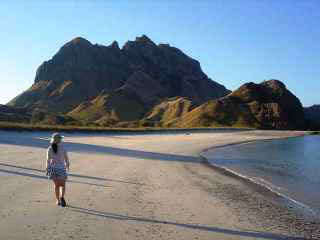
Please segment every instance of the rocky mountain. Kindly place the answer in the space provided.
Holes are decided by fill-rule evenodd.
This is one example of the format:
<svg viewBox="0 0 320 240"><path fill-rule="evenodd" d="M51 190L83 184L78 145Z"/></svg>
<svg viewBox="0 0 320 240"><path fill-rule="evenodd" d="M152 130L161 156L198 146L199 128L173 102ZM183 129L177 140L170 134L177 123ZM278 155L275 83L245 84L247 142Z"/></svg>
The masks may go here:
<svg viewBox="0 0 320 240"><path fill-rule="evenodd" d="M308 122L308 128L310 129L319 130L320 128L320 105L312 105L314 106L304 108L305 115L306 119Z"/></svg>
<svg viewBox="0 0 320 240"><path fill-rule="evenodd" d="M0 121L8 122L12 122L27 123L30 121L31 117L32 116L31 111L26 108L20 108L12 107L4 105L0 105Z"/></svg>
<svg viewBox="0 0 320 240"><path fill-rule="evenodd" d="M180 117L189 112L194 108L197 106L189 99L181 97L175 97L162 102L154 106L150 112L146 115L145 119L149 121L151 121L163 123L170 122L170 121Z"/></svg>
<svg viewBox="0 0 320 240"><path fill-rule="evenodd" d="M215 100L211 100L185 114L181 117L166 123L167 126L184 127L209 126L226 126L249 127L268 129L304 129L306 123L305 120L303 108L298 98L291 93L282 82L275 80L269 80L259 84L251 83L245 84L238 89L226 96Z"/></svg>
<svg viewBox="0 0 320 240"><path fill-rule="evenodd" d="M320 121L320 105L314 105L310 107L305 107L304 109L306 118L310 120L315 120Z"/></svg>
<svg viewBox="0 0 320 240"><path fill-rule="evenodd" d="M48 125L56 124L60 124L62 125L67 123L78 124L80 123L76 120L68 116L57 114L52 114L47 112L43 112L36 109L34 109L23 107L13 107L5 105L0 105L0 121L2 122L19 123L31 123L50 124Z"/></svg>
<svg viewBox="0 0 320 240"><path fill-rule="evenodd" d="M291 93L282 82L275 80L265 81L259 84L251 83L245 84L235 91L231 92L221 85L211 80L202 72L199 62L191 58L178 49L167 44L157 45L144 35L132 41L128 41L121 49L116 41L108 46L93 44L82 38L76 38L66 44L49 60L40 65L36 73L34 84L27 90L9 102L7 106L0 106L0 121L12 121L51 124L63 124L84 125L93 124L101 126L135 127L144 126L171 127L198 127L221 126L250 127L268 129L302 129L311 125L311 119L319 119L319 105L304 110L298 98Z"/></svg>
<svg viewBox="0 0 320 240"><path fill-rule="evenodd" d="M113 42L110 46L105 46L91 43L87 40L82 38L76 38L66 44L54 55L52 59L41 64L36 73L34 84L27 90L7 104L13 107L25 107L55 114L59 113L66 114L84 121L106 122L115 121L130 121L142 119L144 115L151 111L153 106L166 99L174 97L185 97L191 99L193 103L199 105L209 100L224 96L230 92L223 86L211 80L202 72L199 62L191 58L178 49L167 44L156 44L144 35L133 41L129 41L120 49L117 42Z"/></svg>

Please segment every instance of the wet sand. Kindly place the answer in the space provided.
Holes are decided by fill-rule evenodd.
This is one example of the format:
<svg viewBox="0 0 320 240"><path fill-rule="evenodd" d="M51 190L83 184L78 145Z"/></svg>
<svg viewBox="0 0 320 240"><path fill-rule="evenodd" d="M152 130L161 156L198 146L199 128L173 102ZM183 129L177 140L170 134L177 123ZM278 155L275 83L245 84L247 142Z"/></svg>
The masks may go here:
<svg viewBox="0 0 320 240"><path fill-rule="evenodd" d="M166 134L66 134L65 147L69 152L71 166L66 199L69 206L65 208L57 207L55 203L52 183L46 179L43 171L45 164L45 155L49 133L6 132L0 131L0 181L0 229L1 239L42 239L202 239L308 239L313 234L315 240L319 236L315 228L317 223L304 221L290 210L290 206L279 205L278 200L247 183L202 164L199 154L208 148L246 141L296 136L304 134L303 132L273 131L219 131Z"/></svg>

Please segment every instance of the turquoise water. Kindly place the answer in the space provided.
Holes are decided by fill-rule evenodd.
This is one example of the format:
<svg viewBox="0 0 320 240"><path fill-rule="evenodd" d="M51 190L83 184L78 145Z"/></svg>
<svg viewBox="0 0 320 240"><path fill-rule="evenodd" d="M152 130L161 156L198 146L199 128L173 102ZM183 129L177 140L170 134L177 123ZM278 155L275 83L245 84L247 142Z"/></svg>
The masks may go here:
<svg viewBox="0 0 320 240"><path fill-rule="evenodd" d="M248 178L257 183L263 185L267 188L289 198L298 204L306 207L317 214L320 214L320 136L307 136L280 140L265 141L254 143L242 144L213 149L205 153L205 157L207 157L210 163L230 170L243 177Z"/></svg>

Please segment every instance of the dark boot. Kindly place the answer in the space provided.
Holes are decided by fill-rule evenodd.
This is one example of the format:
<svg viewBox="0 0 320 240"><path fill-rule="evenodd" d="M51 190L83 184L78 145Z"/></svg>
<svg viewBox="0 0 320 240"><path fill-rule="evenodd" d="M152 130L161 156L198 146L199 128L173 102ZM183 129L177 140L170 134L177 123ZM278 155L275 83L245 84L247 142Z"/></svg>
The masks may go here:
<svg viewBox="0 0 320 240"><path fill-rule="evenodd" d="M60 201L62 207L66 207L66 202L64 198L62 197L61 196Z"/></svg>

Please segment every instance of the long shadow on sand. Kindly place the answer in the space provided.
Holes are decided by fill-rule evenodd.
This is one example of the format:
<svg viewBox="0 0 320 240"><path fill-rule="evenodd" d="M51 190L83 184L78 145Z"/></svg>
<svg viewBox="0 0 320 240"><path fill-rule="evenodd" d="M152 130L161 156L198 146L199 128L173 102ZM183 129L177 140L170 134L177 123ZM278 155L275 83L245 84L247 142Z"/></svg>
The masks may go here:
<svg viewBox="0 0 320 240"><path fill-rule="evenodd" d="M116 182L130 184L141 185L145 185L145 184L127 181L99 177L76 174L70 173L69 172L68 176L79 178L89 179L96 180L112 182ZM13 164L0 163L0 167L2 166L7 167L25 170L39 172L44 174L46 172L43 170L23 166L11 165ZM29 176L29 175L34 177L38 176L40 178L46 178L46 179L48 178L43 176L32 174L24 173L13 171L8 171L10 172L22 175ZM67 181L72 182L85 183L73 180L69 180ZM8 170L4 170L0 169L0 171L6 171Z"/></svg>
<svg viewBox="0 0 320 240"><path fill-rule="evenodd" d="M233 235L241 237L248 237L265 239L274 240L307 240L304 238L287 236L285 235L269 233L265 232L233 230L209 226L190 224L179 223L167 221L151 219L141 217L137 217L118 214L93 210L69 205L68 208L75 212L91 215L104 218L113 220L128 221L135 221L143 223L164 224L171 225L179 227L198 230L225 234L229 235Z"/></svg>
<svg viewBox="0 0 320 240"><path fill-rule="evenodd" d="M161 160L163 161L199 162L199 158L192 156L159 153L155 152L151 152L139 150L135 150L120 148L104 146L88 144L80 143L74 143L66 142L64 144L69 151L81 153L88 153L108 155L114 155L138 159ZM0 136L0 144L5 144L31 147L42 148L46 149L50 143L47 140L39 138L25 137L5 138Z"/></svg>
<svg viewBox="0 0 320 240"><path fill-rule="evenodd" d="M29 173L15 171L3 169L0 169L0 173L4 173L8 174L21 176L25 177L38 178L36 179L48 180L48 177L41 175L40 175ZM76 183L88 185L100 187L113 187L110 185L106 185L94 183L81 181L73 180L67 180L67 182L74 183Z"/></svg>

